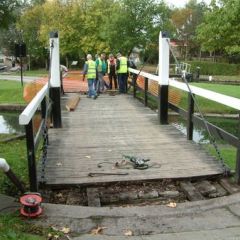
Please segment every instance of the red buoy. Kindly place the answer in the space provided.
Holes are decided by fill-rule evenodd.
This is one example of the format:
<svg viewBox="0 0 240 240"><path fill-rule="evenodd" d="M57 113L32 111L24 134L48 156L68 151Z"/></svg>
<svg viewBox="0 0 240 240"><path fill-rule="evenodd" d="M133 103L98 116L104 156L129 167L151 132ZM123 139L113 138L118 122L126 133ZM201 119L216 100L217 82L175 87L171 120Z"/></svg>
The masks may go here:
<svg viewBox="0 0 240 240"><path fill-rule="evenodd" d="M42 212L43 211L41 207L42 199L41 195L37 193L26 193L25 195L20 198L20 202L22 205L22 206L20 210L21 215L32 218L38 217Z"/></svg>

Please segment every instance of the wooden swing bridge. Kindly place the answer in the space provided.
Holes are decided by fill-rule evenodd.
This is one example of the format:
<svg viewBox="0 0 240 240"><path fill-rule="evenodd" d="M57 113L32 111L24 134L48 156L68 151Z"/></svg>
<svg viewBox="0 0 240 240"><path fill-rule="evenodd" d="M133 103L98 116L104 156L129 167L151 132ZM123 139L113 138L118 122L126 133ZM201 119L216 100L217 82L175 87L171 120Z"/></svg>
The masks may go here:
<svg viewBox="0 0 240 240"><path fill-rule="evenodd" d="M166 38L160 38L160 72L158 76L141 71L129 68L129 72L133 75L131 82L131 94L117 94L113 96L108 94L103 94L95 101L82 94L81 99L75 111L67 111L65 106L72 93L61 94L60 84L56 84L55 80L59 81L59 74L56 67L51 69L51 80L38 93L19 117L20 124L25 126L26 132L27 152L29 171L30 191L37 191L40 182L48 186L57 186L89 185L107 183L166 179L178 179L209 178L224 175L224 169L221 162L208 154L200 145L193 142L193 125L203 127L206 123L212 135L225 141L237 149L235 177L238 184L240 179L240 143L239 138L210 123L206 122L194 113L194 103L192 94L223 104L240 111L240 100L235 98L196 87L190 85L191 95L186 84L169 78L169 65L162 60L167 59L169 50ZM123 155L136 156L149 159L149 168L145 170L140 170L129 167L118 167L117 163L122 163ZM168 123L168 114L170 108L187 120L187 138L178 130ZM180 109L169 97L169 92L173 90L188 92L188 110ZM44 156L41 161L36 161L36 152L43 132L44 134ZM33 130L33 118L40 108L42 121L36 134ZM149 96L156 99L158 106L158 111L156 112L148 108ZM46 134L47 116L51 116L53 127L48 129ZM59 61L58 48L54 46L52 56ZM143 98L143 105L137 98L138 92L142 92ZM158 91L154 93L150 90L153 83L157 85ZM58 38L54 35L55 46L58 46ZM142 85L137 80L141 76Z"/></svg>

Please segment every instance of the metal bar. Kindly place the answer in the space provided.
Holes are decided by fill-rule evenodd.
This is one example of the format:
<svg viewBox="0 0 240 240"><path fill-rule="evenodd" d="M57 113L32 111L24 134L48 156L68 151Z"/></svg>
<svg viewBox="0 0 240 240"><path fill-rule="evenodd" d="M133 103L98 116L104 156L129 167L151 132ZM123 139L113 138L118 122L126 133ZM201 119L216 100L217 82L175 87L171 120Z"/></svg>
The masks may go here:
<svg viewBox="0 0 240 240"><path fill-rule="evenodd" d="M40 143L41 137L44 127L45 120L43 118L38 129L38 131L35 136L34 141L34 147L35 151L37 151L39 143Z"/></svg>
<svg viewBox="0 0 240 240"><path fill-rule="evenodd" d="M148 78L145 77L144 80L144 105L147 106L148 104Z"/></svg>
<svg viewBox="0 0 240 240"><path fill-rule="evenodd" d="M29 177L30 187L30 191L37 192L38 188L37 181L36 162L36 159L34 146L34 142L33 127L32 120L31 120L28 125L25 126L26 130L26 135L27 151L28 165Z"/></svg>
<svg viewBox="0 0 240 240"><path fill-rule="evenodd" d="M24 185L22 183L13 172L10 168L9 171L5 172L6 175L14 184L21 192L22 193L26 192Z"/></svg>
<svg viewBox="0 0 240 240"><path fill-rule="evenodd" d="M187 123L187 138L188 140L192 140L193 138L193 120L192 120L194 112L194 100L191 94L189 92L188 97L188 106Z"/></svg>

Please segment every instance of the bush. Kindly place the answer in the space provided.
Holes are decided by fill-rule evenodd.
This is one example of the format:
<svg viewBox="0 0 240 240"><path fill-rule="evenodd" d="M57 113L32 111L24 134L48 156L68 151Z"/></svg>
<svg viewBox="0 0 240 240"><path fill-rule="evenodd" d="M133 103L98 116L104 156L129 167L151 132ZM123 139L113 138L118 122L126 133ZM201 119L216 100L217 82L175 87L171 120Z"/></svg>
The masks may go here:
<svg viewBox="0 0 240 240"><path fill-rule="evenodd" d="M221 75L228 76L235 75L239 75L240 71L240 65L238 64L219 63L208 62L200 61L192 61L187 63L191 64L191 71L193 74L196 70L196 67L200 67L200 74L203 75Z"/></svg>

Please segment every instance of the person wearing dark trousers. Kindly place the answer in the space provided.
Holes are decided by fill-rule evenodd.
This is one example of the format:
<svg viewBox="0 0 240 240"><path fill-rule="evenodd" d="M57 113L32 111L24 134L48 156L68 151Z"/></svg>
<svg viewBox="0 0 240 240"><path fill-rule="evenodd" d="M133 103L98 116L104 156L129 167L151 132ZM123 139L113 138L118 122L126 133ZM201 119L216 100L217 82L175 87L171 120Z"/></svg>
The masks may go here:
<svg viewBox="0 0 240 240"><path fill-rule="evenodd" d="M109 59L107 61L108 65L107 63L107 69L109 80L109 84L110 82L109 88L112 89L113 85L113 79L114 81L114 86L116 90L118 87L117 81L116 68L116 60L113 55L114 54L109 54Z"/></svg>
<svg viewBox="0 0 240 240"><path fill-rule="evenodd" d="M107 68L107 64L105 59L105 55L103 52L97 60L96 59L97 73L97 78L98 80L96 86L97 84L96 89L97 93L103 93L106 86L107 90L109 87L106 83L103 78L106 73Z"/></svg>
<svg viewBox="0 0 240 240"><path fill-rule="evenodd" d="M128 72L129 62L126 57L122 56L121 53L118 53L117 56L117 65L116 70L117 68L117 73L119 88L119 93L127 93L127 86Z"/></svg>

